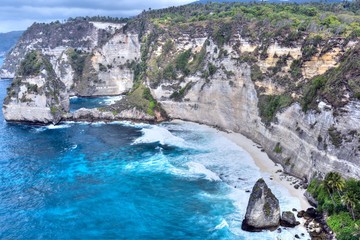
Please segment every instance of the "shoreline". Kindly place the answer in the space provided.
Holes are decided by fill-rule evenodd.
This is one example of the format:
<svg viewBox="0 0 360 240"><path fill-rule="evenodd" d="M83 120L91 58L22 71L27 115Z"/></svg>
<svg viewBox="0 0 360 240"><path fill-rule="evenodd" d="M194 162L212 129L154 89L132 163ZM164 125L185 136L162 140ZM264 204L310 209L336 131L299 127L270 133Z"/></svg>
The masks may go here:
<svg viewBox="0 0 360 240"><path fill-rule="evenodd" d="M250 139L246 137L240 133L236 133L231 131L223 131L219 130L220 134L239 146L251 156L256 166L259 167L260 171L266 173L270 174L271 178L270 180L274 181L279 184L286 188L291 196L298 199L300 203L301 209L297 209L298 211L306 209L312 207L308 202L304 195L306 190L301 188L295 189L292 183L296 178L287 174L284 174L283 167L279 164L276 163L271 160L265 151L263 151L261 146ZM290 178L292 180L287 180Z"/></svg>

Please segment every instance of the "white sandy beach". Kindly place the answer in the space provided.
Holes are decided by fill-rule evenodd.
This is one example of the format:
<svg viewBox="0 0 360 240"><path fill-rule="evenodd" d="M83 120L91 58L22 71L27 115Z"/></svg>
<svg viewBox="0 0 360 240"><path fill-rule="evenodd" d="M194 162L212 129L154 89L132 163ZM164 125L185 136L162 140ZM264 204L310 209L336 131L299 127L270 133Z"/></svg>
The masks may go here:
<svg viewBox="0 0 360 240"><path fill-rule="evenodd" d="M262 172L268 173L273 177L273 181L277 182L283 186L289 191L290 195L300 200L302 210L305 210L311 206L303 195L305 191L304 189L295 189L293 185L291 185L291 181L287 181L284 177L281 177L281 172L276 172L279 170L283 170L282 166L278 164L276 165L268 156L265 152L261 151L261 147L248 138L239 133L232 133L234 132L227 133L221 131L222 135L228 139L235 143L249 153L254 160L255 164L259 167Z"/></svg>

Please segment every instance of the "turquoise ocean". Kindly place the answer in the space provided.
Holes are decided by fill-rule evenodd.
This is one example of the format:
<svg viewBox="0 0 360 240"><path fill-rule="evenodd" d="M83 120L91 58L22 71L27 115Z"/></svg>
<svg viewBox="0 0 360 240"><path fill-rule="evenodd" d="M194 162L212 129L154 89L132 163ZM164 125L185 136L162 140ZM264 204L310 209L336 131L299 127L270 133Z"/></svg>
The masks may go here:
<svg viewBox="0 0 360 240"><path fill-rule="evenodd" d="M221 135L215 129L202 125L186 122L171 122L154 125L125 122L103 123L84 123L65 122L59 125L41 126L7 123L0 112L0 239L200 239L293 239L295 234L305 233L304 229L283 229L281 233L275 232L248 233L241 230L241 223L244 216L249 195L245 190L250 190L259 177L270 178L260 171L248 153ZM299 201L291 197L285 188L267 180L275 195L279 198L282 211L300 207ZM72 110L82 107L94 107L111 102L112 98L90 99L72 98ZM0 80L0 98L4 99L6 90L12 80Z"/></svg>

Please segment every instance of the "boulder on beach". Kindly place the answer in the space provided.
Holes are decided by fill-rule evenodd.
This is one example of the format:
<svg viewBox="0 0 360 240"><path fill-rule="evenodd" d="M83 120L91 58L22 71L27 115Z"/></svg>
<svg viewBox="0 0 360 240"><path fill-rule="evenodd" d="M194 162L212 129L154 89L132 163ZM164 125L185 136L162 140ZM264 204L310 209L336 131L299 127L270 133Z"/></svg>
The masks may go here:
<svg viewBox="0 0 360 240"><path fill-rule="evenodd" d="M260 231L266 229L275 230L279 226L280 222L280 211L279 202L265 182L261 177L255 184L250 195L246 213L245 218L242 223L242 229L246 231L252 231L250 232Z"/></svg>
<svg viewBox="0 0 360 240"><path fill-rule="evenodd" d="M282 212L281 220L280 222L282 226L287 227L294 227L300 224L298 221L296 221L295 215L290 211L286 211Z"/></svg>
<svg viewBox="0 0 360 240"><path fill-rule="evenodd" d="M311 206L316 207L318 206L318 202L317 201L307 190L304 194L305 197L308 201Z"/></svg>

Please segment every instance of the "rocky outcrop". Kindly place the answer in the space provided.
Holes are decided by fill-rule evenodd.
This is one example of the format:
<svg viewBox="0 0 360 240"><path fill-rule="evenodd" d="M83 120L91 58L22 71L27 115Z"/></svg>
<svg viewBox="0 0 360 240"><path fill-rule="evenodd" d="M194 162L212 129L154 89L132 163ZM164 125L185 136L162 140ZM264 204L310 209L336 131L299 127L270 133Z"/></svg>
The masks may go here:
<svg viewBox="0 0 360 240"><path fill-rule="evenodd" d="M285 211L283 212L282 212L280 224L285 227L294 227L300 224L300 222L296 221L296 219L294 213L290 211Z"/></svg>
<svg viewBox="0 0 360 240"><path fill-rule="evenodd" d="M307 200L311 206L316 207L318 206L318 201L307 191L305 191L304 195Z"/></svg>
<svg viewBox="0 0 360 240"><path fill-rule="evenodd" d="M137 34L129 33L124 32L123 28L126 24L122 23L103 22L89 21L79 18L63 23L57 22L49 24L34 24L26 31L17 44L7 56L3 66L0 72L0 77L5 78L13 78L21 60L31 51L35 50L40 52L48 58L54 69L57 77L64 82L68 92L72 95L87 96L120 95L127 92L132 88L134 76L133 66L135 61L140 58L140 44Z"/></svg>
<svg viewBox="0 0 360 240"><path fill-rule="evenodd" d="M64 83L57 78L51 65L48 60L41 53L33 51L26 55L18 70L17 75L8 90L8 95L4 101L3 108L2 107L4 118L8 121L16 121L36 123L50 123L57 124L61 119L63 114L69 110L69 100Z"/></svg>
<svg viewBox="0 0 360 240"><path fill-rule="evenodd" d="M311 237L311 239L328 240L335 239L334 235L332 231L327 224L325 218L322 213L318 212L315 208L309 208L305 211L303 210L298 213L298 217L303 218L304 218L305 222L304 226L305 226Z"/></svg>
<svg viewBox="0 0 360 240"><path fill-rule="evenodd" d="M124 110L118 113L116 112L112 112L100 109L88 109L82 108L72 113L68 113L64 116L64 120L73 121L87 121L92 122L101 121L105 121L128 120L135 121L150 122L156 122L156 117L148 114L142 111L135 108L129 109Z"/></svg>
<svg viewBox="0 0 360 240"><path fill-rule="evenodd" d="M264 229L271 229L273 230L280 225L280 209L278 200L271 191L263 179L259 179L255 184L251 193L248 204L245 217L242 224L242 229L248 231L260 231Z"/></svg>

